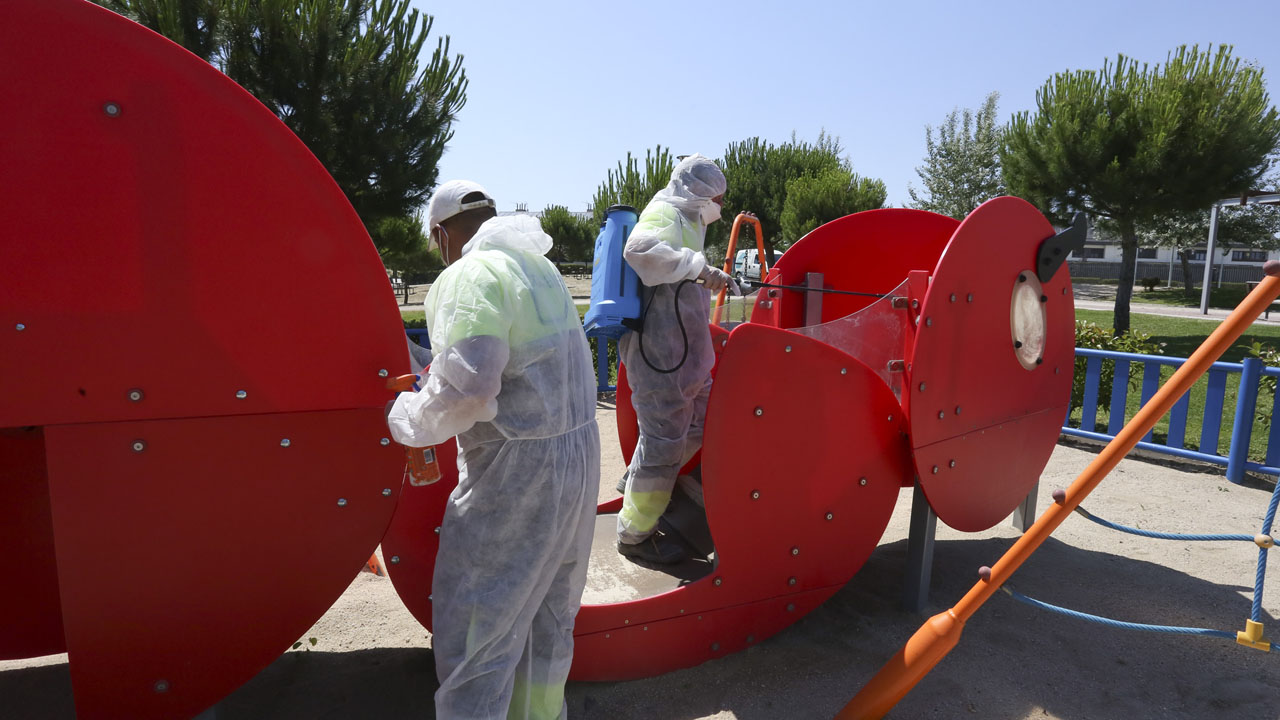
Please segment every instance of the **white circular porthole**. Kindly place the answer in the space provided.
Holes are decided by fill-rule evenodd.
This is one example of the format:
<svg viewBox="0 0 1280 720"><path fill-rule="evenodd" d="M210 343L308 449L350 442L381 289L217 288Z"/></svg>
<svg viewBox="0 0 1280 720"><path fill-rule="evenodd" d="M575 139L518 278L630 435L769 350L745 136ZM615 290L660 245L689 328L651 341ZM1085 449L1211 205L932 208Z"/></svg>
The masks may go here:
<svg viewBox="0 0 1280 720"><path fill-rule="evenodd" d="M1010 315L1011 341L1017 361L1027 370L1033 370L1043 360L1047 328L1046 300L1040 282L1032 271L1025 270L1020 272L1015 280L1011 295Z"/></svg>

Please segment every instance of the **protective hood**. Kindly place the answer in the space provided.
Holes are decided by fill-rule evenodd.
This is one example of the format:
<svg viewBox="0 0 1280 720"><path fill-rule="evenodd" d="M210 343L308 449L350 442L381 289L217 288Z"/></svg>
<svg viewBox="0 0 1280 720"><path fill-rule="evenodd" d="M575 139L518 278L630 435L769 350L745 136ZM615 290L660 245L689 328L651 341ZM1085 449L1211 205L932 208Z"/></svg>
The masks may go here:
<svg viewBox="0 0 1280 720"><path fill-rule="evenodd" d="M506 248L545 255L553 245L553 239L544 232L538 219L531 215L512 215L492 218L481 225L477 232L462 248L462 256L474 250Z"/></svg>
<svg viewBox="0 0 1280 720"><path fill-rule="evenodd" d="M669 184L655 195L654 200L663 200L677 207L686 217L697 222L702 222L702 211L709 205L714 205L710 199L725 193L727 183L723 173L713 161L699 154L694 154L680 161L673 170Z"/></svg>

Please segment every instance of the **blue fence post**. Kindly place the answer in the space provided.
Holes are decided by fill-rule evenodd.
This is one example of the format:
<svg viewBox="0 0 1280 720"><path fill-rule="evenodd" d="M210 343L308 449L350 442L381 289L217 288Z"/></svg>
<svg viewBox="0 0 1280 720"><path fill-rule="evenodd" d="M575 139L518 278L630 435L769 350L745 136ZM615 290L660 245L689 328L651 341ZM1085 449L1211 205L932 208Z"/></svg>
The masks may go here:
<svg viewBox="0 0 1280 720"><path fill-rule="evenodd" d="M1232 429L1226 476L1229 481L1236 484L1243 483L1250 445L1262 364L1258 358L1250 357L1243 359L1235 413Z"/></svg>

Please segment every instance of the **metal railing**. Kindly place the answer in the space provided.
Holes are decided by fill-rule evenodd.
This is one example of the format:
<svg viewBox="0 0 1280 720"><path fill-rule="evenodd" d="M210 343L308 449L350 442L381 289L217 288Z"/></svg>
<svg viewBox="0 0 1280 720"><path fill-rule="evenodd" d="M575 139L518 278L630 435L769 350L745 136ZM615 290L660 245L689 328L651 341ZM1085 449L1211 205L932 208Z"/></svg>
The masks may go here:
<svg viewBox="0 0 1280 720"><path fill-rule="evenodd" d="M1153 431L1149 431L1136 446L1141 449L1225 466L1227 479L1234 483L1242 483L1246 470L1280 477L1280 423L1270 422L1264 462L1252 462L1248 457L1254 430L1257 403L1262 377L1280 377L1280 368L1265 367L1258 358L1246 358L1240 363L1216 362L1208 370L1201 418L1189 417L1192 388L1177 401L1168 414L1168 428L1162 443L1155 440ZM1140 408L1154 395L1160 384L1160 369L1167 366L1176 368L1187 361L1180 358L1076 348L1076 356L1086 358L1080 428L1070 427L1069 423L1073 408L1069 408L1062 430L1065 435L1110 441L1126 423L1129 401L1131 371L1141 366ZM1112 363L1113 371L1110 397L1105 399L1108 413L1106 432L1096 432L1104 361ZM1219 452L1223 413L1230 385L1235 387L1235 411L1229 435L1228 450L1225 456ZM1187 446L1187 431L1198 418L1200 431L1194 450ZM1276 393L1272 390L1273 408Z"/></svg>

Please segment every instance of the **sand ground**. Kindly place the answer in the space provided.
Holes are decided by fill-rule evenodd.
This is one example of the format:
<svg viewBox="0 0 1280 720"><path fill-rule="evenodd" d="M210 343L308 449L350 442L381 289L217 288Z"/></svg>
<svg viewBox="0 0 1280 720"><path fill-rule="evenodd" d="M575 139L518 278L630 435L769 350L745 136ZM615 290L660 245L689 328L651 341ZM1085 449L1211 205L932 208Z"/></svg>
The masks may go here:
<svg viewBox="0 0 1280 720"><path fill-rule="evenodd" d="M1117 630L1044 612L997 594L968 624L958 646L889 716L895 718L1122 719L1280 718L1280 653L1261 653L1226 640ZM974 535L939 526L930 606L920 615L903 610L900 605L911 494L904 490L880 546L863 569L830 601L788 629L746 651L682 671L631 682L569 684L570 717L617 720L831 718L928 617L949 607L974 583L978 566L992 564L1019 535L1008 523ZM388 579L363 573L303 638L316 637L315 648L288 652L215 708L218 719L431 718L436 682L429 635L405 610ZM1014 577L1010 586L1041 600L1130 621L1240 630L1248 617L1258 552L1254 544L1169 542L1122 535L1073 515ZM1257 533L1272 489L1268 484L1231 485L1216 471L1127 458L1084 504L1093 512L1116 522L1172 532ZM66 655L0 663L0 718L74 718ZM1092 458L1096 447L1059 444L1040 485L1039 508L1046 507L1054 488L1067 486ZM601 498L611 497L622 466L611 405L603 402L598 413L605 442ZM1262 618L1270 636L1280 639L1280 571L1273 552Z"/></svg>

